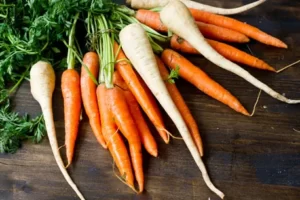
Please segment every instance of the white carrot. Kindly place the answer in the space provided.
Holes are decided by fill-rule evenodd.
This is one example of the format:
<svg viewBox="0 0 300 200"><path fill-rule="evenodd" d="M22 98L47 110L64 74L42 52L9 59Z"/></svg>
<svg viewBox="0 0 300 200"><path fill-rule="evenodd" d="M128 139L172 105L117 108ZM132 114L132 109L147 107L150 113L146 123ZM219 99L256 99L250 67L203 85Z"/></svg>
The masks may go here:
<svg viewBox="0 0 300 200"><path fill-rule="evenodd" d="M32 66L30 73L30 80L31 92L35 100L40 104L44 118L48 137L51 148L58 166L64 177L68 183L76 193L81 200L85 200L83 196L75 184L70 177L64 166L64 164L60 155L59 149L57 141L55 128L53 116L52 103L52 97L55 86L55 75L54 71L52 67L48 62L40 61Z"/></svg>
<svg viewBox="0 0 300 200"><path fill-rule="evenodd" d="M192 8L195 9L209 12L222 15L231 15L241 13L251 9L265 2L267 0L259 0L249 4L247 4L243 6L235 8L221 8L203 4L201 3L189 0L179 0L182 1L188 8ZM127 0L127 3L131 5L132 8L139 9L150 9L158 7L163 7L169 2L175 0Z"/></svg>
<svg viewBox="0 0 300 200"><path fill-rule="evenodd" d="M123 29L120 33L120 41L123 49L126 55L142 78L148 86L154 95L175 124L201 172L205 182L210 189L223 199L224 194L215 187L212 183L209 177L204 164L188 129L181 115L173 101L170 95L160 74L155 57L146 33L140 24L130 24Z"/></svg>
<svg viewBox="0 0 300 200"><path fill-rule="evenodd" d="M243 78L250 83L258 88L262 90L274 98L283 102L291 104L295 104L300 103L300 100L294 100L288 99L257 79L248 72L236 64L232 62L225 58L214 50L207 42L199 30L194 20L187 7L181 2L177 0L172 0L161 10L160 15L161 20L166 27L174 33L187 41L199 52L205 57L212 62L218 66L231 72Z"/></svg>

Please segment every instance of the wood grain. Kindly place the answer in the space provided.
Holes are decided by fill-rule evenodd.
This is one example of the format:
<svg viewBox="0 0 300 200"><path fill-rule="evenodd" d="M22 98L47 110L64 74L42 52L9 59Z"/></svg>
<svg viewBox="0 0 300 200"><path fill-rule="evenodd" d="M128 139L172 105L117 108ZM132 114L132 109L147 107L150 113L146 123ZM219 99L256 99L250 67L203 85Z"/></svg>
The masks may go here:
<svg viewBox="0 0 300 200"><path fill-rule="evenodd" d="M234 112L227 107L205 95L183 80L179 80L177 84L193 114L199 126L205 146L205 154L204 159L212 180L226 195L226 199L235 200L300 200L300 133L294 130L300 130L300 105L287 105L273 99L266 94L262 94L254 117L248 118ZM87 199L124 200L134 199L145 200L196 200L219 199L205 186L200 174L183 141L173 139L169 145L165 145L151 126L159 147L159 158L152 158L144 152L145 164L146 191L141 195L136 195L115 177L112 166L111 156L95 140L85 116L81 124L74 163L69 170L71 175ZM47 138L41 144L33 145L30 141L26 142L18 153L12 155L8 154L0 154L0 200L74 200L78 198L64 180L53 158ZM300 59L300 2L291 0L276 0L267 2L257 8L234 17L257 27L285 41L290 48L286 50L278 49L251 41L249 47L256 56L266 61L277 69ZM257 95L258 90L240 78L215 66L200 56L188 56L191 60L240 99L247 109L251 110ZM300 69L298 65L280 74L274 74L244 67L258 78L268 84L276 90L291 98L300 98ZM19 90L14 101L15 109L21 113L27 112L33 116L41 113L38 103L34 101L30 93L29 85L25 82ZM56 125L59 143L63 144L64 134L62 100L58 74L57 88L53 99ZM202 2L212 5L226 7L233 7L252 2L248 0L202 0ZM168 117L163 113L167 127L173 134L178 135L178 131ZM246 45L238 45L241 49L248 51ZM64 148L61 153L64 157Z"/></svg>

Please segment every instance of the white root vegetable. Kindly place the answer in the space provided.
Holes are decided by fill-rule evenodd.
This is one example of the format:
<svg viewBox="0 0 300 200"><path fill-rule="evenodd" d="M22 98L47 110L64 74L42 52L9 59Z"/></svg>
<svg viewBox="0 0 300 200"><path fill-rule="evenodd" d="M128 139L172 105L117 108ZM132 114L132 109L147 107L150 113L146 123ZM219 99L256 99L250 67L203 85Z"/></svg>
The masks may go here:
<svg viewBox="0 0 300 200"><path fill-rule="evenodd" d="M256 7L261 4L265 2L267 0L259 0L249 4L247 4L243 6L235 8L227 8L229 9L224 8L220 8L207 5L203 4L194 1L184 0L180 0L189 8L191 8L204 11L210 12L215 14L226 15L232 15L244 12Z"/></svg>
<svg viewBox="0 0 300 200"><path fill-rule="evenodd" d="M188 129L181 115L169 94L164 82L161 76L157 65L156 60L149 41L146 33L140 24L130 24L121 31L119 36L122 47L126 55L142 78L148 86L154 95L175 124L194 159L201 172L205 182L210 189L223 199L224 194L214 186L209 177L204 164Z"/></svg>
<svg viewBox="0 0 300 200"><path fill-rule="evenodd" d="M213 63L220 67L233 73L241 77L253 85L262 90L274 98L280 101L290 104L295 104L300 103L300 100L296 100L288 99L257 79L248 72L236 64L232 62L225 58L214 50L207 42L199 30L194 20L188 9L182 2L173 0L168 3L160 12L160 18L164 25L171 31L187 41L199 52L205 57Z"/></svg>
<svg viewBox="0 0 300 200"><path fill-rule="evenodd" d="M54 157L61 172L68 183L76 193L81 200L85 200L83 196L69 175L64 166L64 164L60 155L59 149L57 141L55 128L53 116L52 103L52 97L55 86L55 75L54 71L52 67L48 62L40 61L32 66L30 73L30 80L31 92L35 100L40 104L44 118L46 126L47 133L49 141Z"/></svg>
<svg viewBox="0 0 300 200"><path fill-rule="evenodd" d="M209 12L222 15L231 15L241 13L251 9L267 1L265 0L259 0L249 4L235 8L221 8L208 5L193 1L189 0L179 0L182 2L189 8L191 8L195 9ZM168 3L175 0L127 0L127 3L131 5L132 8L139 9L150 9L158 7L163 7Z"/></svg>

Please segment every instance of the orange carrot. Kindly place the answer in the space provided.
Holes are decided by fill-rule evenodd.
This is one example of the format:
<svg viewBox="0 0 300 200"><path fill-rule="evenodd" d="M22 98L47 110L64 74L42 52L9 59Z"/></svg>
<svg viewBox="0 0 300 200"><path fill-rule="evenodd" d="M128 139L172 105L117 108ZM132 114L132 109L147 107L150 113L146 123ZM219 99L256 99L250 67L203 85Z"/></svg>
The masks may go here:
<svg viewBox="0 0 300 200"><path fill-rule="evenodd" d="M74 150L75 145L77 136L80 119L81 111L81 103L80 82L80 78L78 72L74 69L68 69L63 72L61 85L64 104L64 109L65 131L65 136L66 154L68 163L67 168L71 163L73 158Z"/></svg>
<svg viewBox="0 0 300 200"><path fill-rule="evenodd" d="M119 86L123 89L126 100L130 110L131 114L138 129L141 140L142 143L147 152L151 155L155 157L157 157L158 152L157 147L156 141L152 135L150 130L143 116L138 103L137 101L133 95L120 75L118 71L115 71L113 77L113 83Z"/></svg>
<svg viewBox="0 0 300 200"><path fill-rule="evenodd" d="M166 26L161 22L160 17L158 12L156 12L149 10L140 9L138 10L137 11L135 17L138 21L152 28L157 31L164 32L168 32L168 30Z"/></svg>
<svg viewBox="0 0 300 200"><path fill-rule="evenodd" d="M286 44L280 40L262 31L255 27L239 21L232 18L214 14L207 12L199 10L193 9L189 9L192 15L196 21L200 21L206 23L216 25L222 27L223 27L237 31L244 34L249 37L254 39L262 43L273 46L283 48L287 48Z"/></svg>
<svg viewBox="0 0 300 200"><path fill-rule="evenodd" d="M80 82L83 105L86 113L89 119L89 122L93 132L98 141L103 147L103 148L107 148L105 141L102 134L99 110L97 102L96 91L96 85L92 80L88 73L88 72L84 66L82 66L81 69L81 78ZM89 70L92 75L97 79L98 75L99 67L99 60L98 55L94 52L89 52L84 55L83 62Z"/></svg>
<svg viewBox="0 0 300 200"><path fill-rule="evenodd" d="M239 32L229 29L226 28L200 22L196 22L200 31L205 37L213 39L225 41L230 42L244 43L249 42L249 38L245 35ZM167 32L168 30L166 26L161 22L159 15L159 13L148 10L143 10L141 9L136 12L136 18L142 23L158 31L163 32Z"/></svg>
<svg viewBox="0 0 300 200"><path fill-rule="evenodd" d="M144 188L144 181L143 164L142 153L141 142L138 131L134 122L133 117L132 117L123 92L119 87L115 87L107 90L107 96L106 100L112 113L115 122L127 140L128 140L131 158L132 163L136 179L139 186L139 192L142 192Z"/></svg>
<svg viewBox="0 0 300 200"><path fill-rule="evenodd" d="M277 71L272 67L263 61L232 46L217 41L206 39L207 41L215 50L226 58L232 61L250 66L258 69L267 70L275 72ZM173 35L170 42L173 49L176 50L180 51L184 53L199 54L199 52L194 48L186 41L176 35Z"/></svg>
<svg viewBox="0 0 300 200"><path fill-rule="evenodd" d="M165 143L169 143L169 136L165 128L162 117L159 111L158 106L151 93L151 92L147 93L145 89L146 87L142 85L142 83L139 79L137 74L132 67L131 64L126 61L120 61L116 63L115 67L122 77L127 85L129 89L135 97L139 104L142 108L148 117L154 125ZM127 59L122 49L118 52L119 48L119 46L116 42L114 45L114 54L118 53L117 60Z"/></svg>
<svg viewBox="0 0 300 200"><path fill-rule="evenodd" d="M165 81L165 83L170 94L173 100L181 114L189 130L198 149L201 156L203 156L203 148L202 139L201 139L197 124L191 113L182 96L176 86L175 83L171 83L167 81L169 74L169 72L160 58L156 56L156 59L160 73L162 77Z"/></svg>
<svg viewBox="0 0 300 200"><path fill-rule="evenodd" d="M208 24L200 22L196 22L197 25L200 31L205 37L218 40L227 41L227 42L246 43L250 41L250 40L247 36L239 32L233 30L218 26L210 24Z"/></svg>
<svg viewBox="0 0 300 200"><path fill-rule="evenodd" d="M176 52L170 49L165 49L162 54L162 59L165 64L175 70L178 65L179 67L179 75L205 93L210 96L230 107L236 111L248 116L251 115L247 111L235 97L228 91L219 84L212 79L204 72L199 68L195 66L189 61L185 58Z"/></svg>
<svg viewBox="0 0 300 200"><path fill-rule="evenodd" d="M112 114L107 105L106 98L106 89L104 84L102 84L97 87L97 95L98 103L100 110L101 119L102 125L103 135L107 143L108 147L109 150L120 172L122 178L124 178L126 183L131 187L134 188L134 180L132 168L130 158L127 150L123 140L119 133L118 132L115 122L114 123Z"/></svg>

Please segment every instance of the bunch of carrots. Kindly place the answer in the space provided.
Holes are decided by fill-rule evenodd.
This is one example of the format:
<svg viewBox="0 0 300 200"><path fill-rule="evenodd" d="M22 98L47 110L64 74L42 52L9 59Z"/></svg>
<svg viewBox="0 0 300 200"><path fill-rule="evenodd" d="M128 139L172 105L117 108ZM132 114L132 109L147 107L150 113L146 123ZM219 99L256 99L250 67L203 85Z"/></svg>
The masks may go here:
<svg viewBox="0 0 300 200"><path fill-rule="evenodd" d="M68 48L67 67L62 76L62 90L64 101L65 127L65 140L67 160L67 167L71 165L75 147L82 107L88 116L90 125L97 140L104 149L108 149L120 173L121 180L139 194L144 190L144 181L142 147L153 157L158 157L158 148L155 140L142 113L142 110L150 120L165 143L168 144L172 135L165 127L157 101L175 124L201 172L207 186L221 198L225 195L214 186L209 177L201 157L204 153L202 143L197 124L184 100L176 86L174 79L180 76L206 94L244 115L251 116L236 97L183 56L176 52L195 54L200 54L218 66L232 72L246 80L261 90L280 101L292 104L300 103L300 100L294 100L288 99L254 77L235 63L244 64L254 68L276 72L274 68L260 59L222 42L239 43L247 43L251 38L265 44L281 48L288 48L285 43L252 26L222 15L236 14L254 7L264 2L263 0L235 9L226 9L216 8L187 0L132 0L127 2L134 8L139 9L130 16L121 11L124 7L117 7L116 12L122 20L121 24L103 14L95 15L89 12L86 21L88 35L90 39L91 50L85 54L81 60L80 48L76 46L75 29L79 14L75 16L69 36L69 42L64 42ZM45 119L48 135L55 158L66 179L81 199L85 199L68 175L58 150L53 120L51 99L54 87L53 82L55 78L50 64L39 62L31 70L32 94L41 105ZM155 41L165 41L167 37L171 49L164 49ZM74 68L76 59L81 62L81 75ZM128 142L128 150L125 144L124 139ZM35 85L43 86L38 89ZM138 186L136 190L135 179ZM156 56L153 51L158 52Z"/></svg>

